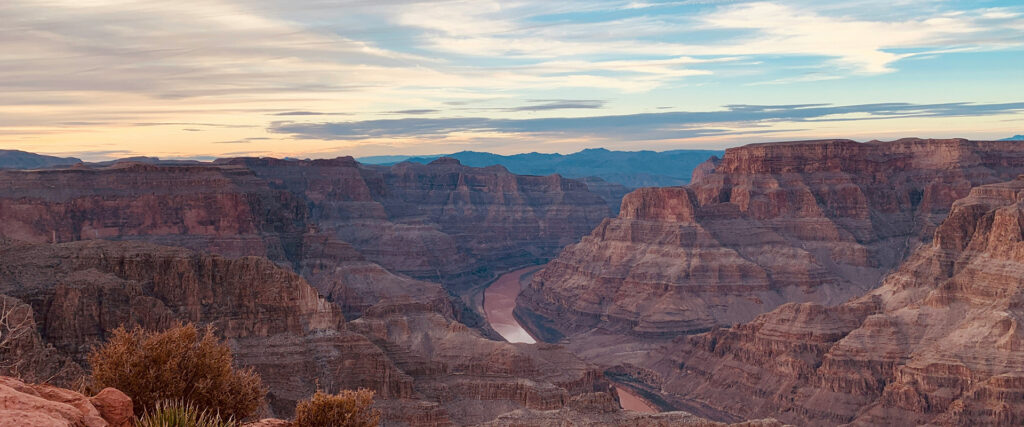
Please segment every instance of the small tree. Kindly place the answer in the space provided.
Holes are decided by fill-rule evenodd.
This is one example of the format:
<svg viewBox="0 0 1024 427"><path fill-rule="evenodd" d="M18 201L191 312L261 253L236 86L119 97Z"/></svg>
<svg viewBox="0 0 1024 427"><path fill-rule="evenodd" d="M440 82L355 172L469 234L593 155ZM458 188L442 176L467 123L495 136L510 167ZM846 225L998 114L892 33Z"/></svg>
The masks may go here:
<svg viewBox="0 0 1024 427"><path fill-rule="evenodd" d="M16 352L15 348L22 339L28 337L35 327L30 308L14 299L0 294L0 371L18 376L21 366L28 362L23 357L10 357Z"/></svg>
<svg viewBox="0 0 1024 427"><path fill-rule="evenodd" d="M137 416L156 409L158 403L168 401L183 402L226 418L242 419L252 414L259 406L265 393L260 377L251 369L241 370L233 368L230 348L216 337L212 328L207 327L202 335L192 323L159 332L148 332L138 327L128 331L122 327L115 330L111 339L90 354L89 361L92 368L92 381L97 388L112 387L117 388L132 398Z"/></svg>
<svg viewBox="0 0 1024 427"><path fill-rule="evenodd" d="M295 423L296 427L367 427L378 426L380 419L380 411L372 408L374 391L361 388L357 391L345 390L335 395L326 394L318 390L310 400L302 401L297 405Z"/></svg>

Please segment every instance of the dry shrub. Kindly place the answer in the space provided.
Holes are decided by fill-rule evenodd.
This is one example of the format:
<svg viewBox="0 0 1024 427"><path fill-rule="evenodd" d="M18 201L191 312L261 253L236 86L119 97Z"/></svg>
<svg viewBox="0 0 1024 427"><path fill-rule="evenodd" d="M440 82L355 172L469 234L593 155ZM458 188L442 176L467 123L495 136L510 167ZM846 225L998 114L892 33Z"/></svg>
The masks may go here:
<svg viewBox="0 0 1024 427"><path fill-rule="evenodd" d="M310 400L300 402L296 408L295 427L369 427L378 425L381 416L380 411L372 408L374 391L361 388L357 391L345 390L335 395L324 393L318 390Z"/></svg>
<svg viewBox="0 0 1024 427"><path fill-rule="evenodd" d="M199 410L238 420L246 418L258 408L265 393L260 377L252 369L240 370L233 367L231 350L215 336L212 328L207 327L202 335L193 324L187 324L159 332L148 332L138 327L129 331L122 328L115 330L111 339L90 354L89 361L92 368L92 381L95 388L115 387L132 398L137 416L156 409L160 401L177 401L193 405Z"/></svg>

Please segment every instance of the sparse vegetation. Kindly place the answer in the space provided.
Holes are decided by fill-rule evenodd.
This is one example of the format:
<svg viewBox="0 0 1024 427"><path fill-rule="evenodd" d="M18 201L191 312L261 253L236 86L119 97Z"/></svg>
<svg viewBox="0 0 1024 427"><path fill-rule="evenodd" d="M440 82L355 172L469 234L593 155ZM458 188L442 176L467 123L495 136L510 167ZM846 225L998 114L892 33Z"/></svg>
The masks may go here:
<svg viewBox="0 0 1024 427"><path fill-rule="evenodd" d="M159 332L149 332L137 327L131 330L118 328L108 342L93 351L89 356L93 386L97 388L112 387L119 389L133 399L136 414L154 413L160 402L169 401L183 402L197 410L219 415L229 419L241 420L252 414L259 406L265 393L260 377L251 369L242 370L234 368L230 349L216 337L212 329L208 327L202 333L191 323Z"/></svg>
<svg viewBox="0 0 1024 427"><path fill-rule="evenodd" d="M237 427L238 423L231 419L224 420L216 413L201 409L193 404L179 401L163 401L155 404L152 409L145 412L136 422L136 427Z"/></svg>
<svg viewBox="0 0 1024 427"><path fill-rule="evenodd" d="M374 392L366 389L361 389L357 391L345 390L333 395L317 391L311 399L299 403L296 408L295 427L363 427L378 426L380 419L380 411L372 408Z"/></svg>

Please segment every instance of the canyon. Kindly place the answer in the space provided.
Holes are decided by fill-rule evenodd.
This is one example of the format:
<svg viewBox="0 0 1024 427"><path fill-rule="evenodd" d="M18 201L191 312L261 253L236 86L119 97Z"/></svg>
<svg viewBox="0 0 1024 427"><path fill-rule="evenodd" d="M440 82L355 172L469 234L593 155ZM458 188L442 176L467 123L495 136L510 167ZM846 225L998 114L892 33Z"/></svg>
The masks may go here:
<svg viewBox="0 0 1024 427"><path fill-rule="evenodd" d="M641 189L624 197L619 217L604 220L592 233L567 248L536 275L519 299L516 314L542 340L557 341L564 337L597 332L644 338L669 338L752 320L757 315L789 302L811 302L834 305L878 287L884 274L898 265L910 251L928 240L955 200L965 196L975 186L1011 179L1024 169L1021 143L907 139L890 142L859 143L847 140L760 144L728 149L723 157L696 169L693 181L689 186Z"/></svg>
<svg viewBox="0 0 1024 427"><path fill-rule="evenodd" d="M165 164L135 161L0 172L0 297L26 331L0 351L3 360L19 362L3 368L29 381L71 385L87 371L84 357L119 325L161 329L183 321L214 326L230 345L239 364L257 369L268 388L266 415L289 417L297 401L312 394L318 385L333 390L367 387L375 391L387 425L468 425L486 422L513 410L557 411L577 396L594 393L612 396L604 403L619 408L618 397L600 369L558 346L505 343L457 293L489 282L501 271L545 261L610 214L609 202L588 189L587 183L554 176L517 176L500 167L470 168L446 158L424 165L408 163L387 167L361 165L350 158L307 161L245 158L203 163Z"/></svg>
<svg viewBox="0 0 1024 427"><path fill-rule="evenodd" d="M935 231L933 240L917 250L874 291L832 308L815 303L789 303L746 324L689 337L672 348L671 367L662 387L668 392L742 416L775 416L781 420L804 425L1017 425L1024 421L1024 337L1020 324L1024 314L1024 224L1024 179L975 187L968 196L956 202L947 218Z"/></svg>
<svg viewBox="0 0 1024 427"><path fill-rule="evenodd" d="M120 325L160 329L182 321L214 326L230 345L239 364L256 368L269 388L263 415L284 418L319 386L332 390L366 387L374 390L386 425L551 425L573 420L574 425L740 425L1018 424L1024 420L1024 338L1019 331L1024 283L1020 284L1024 157L1024 142L905 139L891 142L834 140L757 144L733 148L695 168L690 185L638 189L627 194L593 179L515 175L502 166L471 167L449 157L387 166L362 164L351 158L312 160L241 158L174 164L135 161L0 171L0 303L16 324L29 326L0 351L0 374L69 387L89 370L84 356Z"/></svg>
<svg viewBox="0 0 1024 427"><path fill-rule="evenodd" d="M514 314L532 335L549 342L559 342L584 359L607 367L608 378L625 383L667 406L722 421L769 417L800 425L1019 424L1021 355L1017 322L1020 315L1019 214L1023 147L1019 143L908 139L891 142L816 141L752 145L732 149L695 171L693 183L685 187L636 190L625 198L618 218L606 220L593 232L536 273L519 298Z"/></svg>

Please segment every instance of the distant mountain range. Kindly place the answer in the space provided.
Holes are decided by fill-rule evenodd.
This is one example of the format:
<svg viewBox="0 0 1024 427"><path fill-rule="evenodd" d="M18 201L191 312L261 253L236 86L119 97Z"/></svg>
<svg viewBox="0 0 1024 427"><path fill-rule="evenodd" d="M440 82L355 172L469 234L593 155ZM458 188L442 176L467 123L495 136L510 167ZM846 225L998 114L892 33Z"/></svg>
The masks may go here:
<svg viewBox="0 0 1024 427"><path fill-rule="evenodd" d="M72 165L83 162L80 159L71 157L66 158L43 155L17 150L0 150L0 169L33 169Z"/></svg>
<svg viewBox="0 0 1024 427"><path fill-rule="evenodd" d="M599 148L567 154L526 153L507 156L483 152L465 151L451 154L424 156L382 156L364 157L356 160L366 164L389 165L407 161L426 164L441 157L455 158L465 165L475 167L502 165L513 173L523 175L544 175L557 174L570 178L587 178L593 186L604 185L591 178L599 178L613 185L617 184L629 188L675 186L687 184L695 167L713 156L721 156L725 152L712 150L635 151L615 151ZM49 156L16 150L0 150L0 169L35 169L74 165L83 161L77 158ZM198 163L193 160L164 160L153 157L134 157L90 164L103 166L125 161L166 164L187 164Z"/></svg>
<svg viewBox="0 0 1024 427"><path fill-rule="evenodd" d="M418 163L428 163L440 157L451 157L468 166L479 167L502 165L513 173L527 175L544 175L557 174L571 178L598 177L608 182L620 184L629 188L674 186L688 184L693 169L712 156L721 156L725 151L705 150L676 150L659 152L651 151L615 151L600 148L585 150L571 154L526 153L507 156L483 152L466 151L444 155L420 156L380 156L357 158L361 163L386 165L407 161Z"/></svg>
<svg viewBox="0 0 1024 427"><path fill-rule="evenodd" d="M1016 135L1014 136L1009 138L1001 139L1001 141L1019 141L1024 140L1024 135Z"/></svg>

